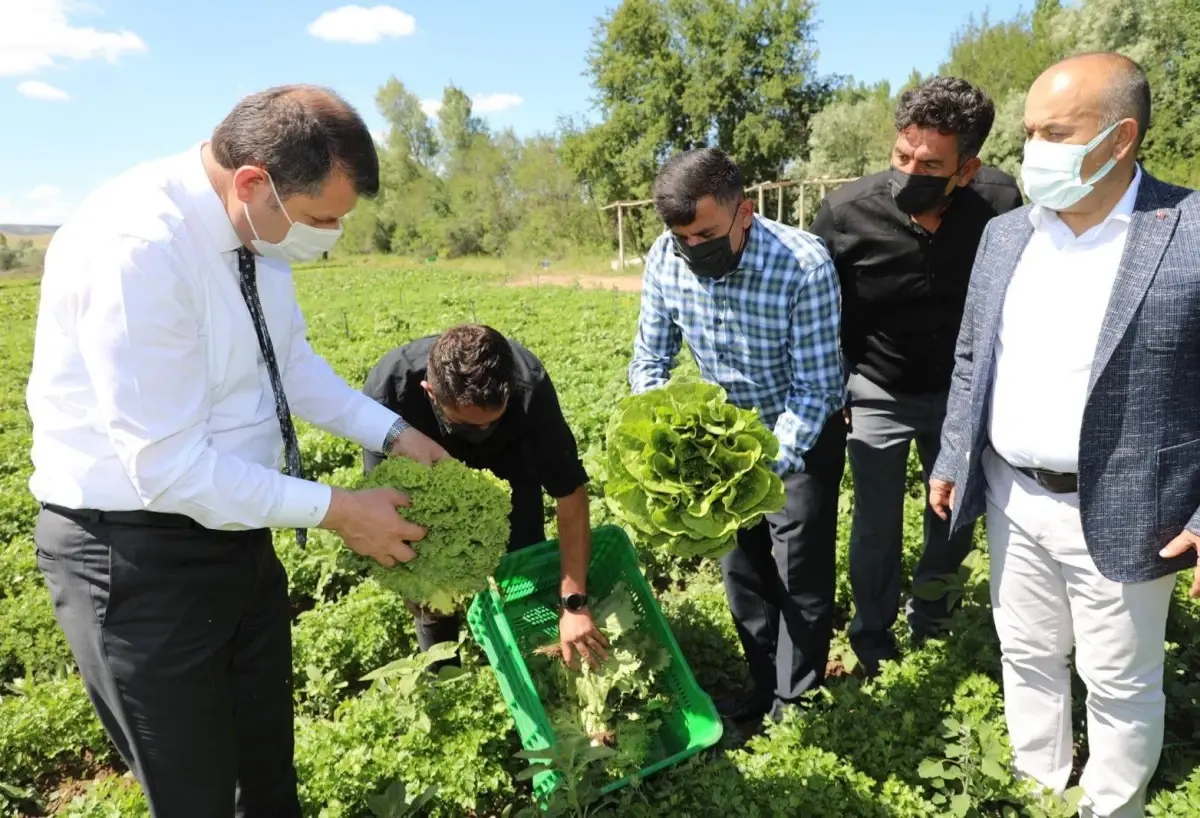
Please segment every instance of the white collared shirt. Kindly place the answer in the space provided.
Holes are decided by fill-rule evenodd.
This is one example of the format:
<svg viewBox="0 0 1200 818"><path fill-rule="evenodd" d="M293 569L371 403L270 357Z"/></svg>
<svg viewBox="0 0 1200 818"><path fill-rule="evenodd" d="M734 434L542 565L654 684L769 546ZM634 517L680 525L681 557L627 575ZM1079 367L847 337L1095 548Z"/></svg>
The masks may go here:
<svg viewBox="0 0 1200 818"><path fill-rule="evenodd" d="M183 154L141 165L100 187L55 235L46 255L27 402L33 425L31 490L38 501L72 508L161 511L187 515L210 529L314 527L325 517L332 496L330 487L281 474L283 443L267 369L239 283L236 250L242 244L206 174L198 144ZM344 382L309 346L288 263L256 257L258 289L291 412L322 429L378 450L397 415Z"/></svg>
<svg viewBox="0 0 1200 818"><path fill-rule="evenodd" d="M991 445L1002 458L1015 466L1069 473L1077 472L1080 434L1090 375L1104 318L1124 250L1142 173L1139 166L1125 194L1102 223L1076 237L1055 212L1035 205L1028 215L1035 228L1009 283L998 329L989 422Z"/></svg>

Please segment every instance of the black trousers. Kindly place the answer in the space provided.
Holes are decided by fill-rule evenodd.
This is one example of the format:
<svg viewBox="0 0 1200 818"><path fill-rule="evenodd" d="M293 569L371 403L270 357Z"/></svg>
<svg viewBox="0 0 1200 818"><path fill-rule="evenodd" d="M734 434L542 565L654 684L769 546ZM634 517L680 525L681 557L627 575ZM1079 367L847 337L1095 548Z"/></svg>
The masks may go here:
<svg viewBox="0 0 1200 818"><path fill-rule="evenodd" d="M56 617L67 638L97 714L122 758L140 781L154 818L298 818L300 814L293 758L293 720L290 629L285 570L275 555L268 530L221 532L198 528L95 522L42 509L35 528L36 554L54 603Z"/></svg>
<svg viewBox="0 0 1200 818"><path fill-rule="evenodd" d="M721 560L728 602L754 684L754 704L767 711L792 702L823 683L832 634L835 588L838 496L845 463L846 427L840 411L829 418L812 449L805 456L805 471L784 476L786 503L781 513L770 515L757 526L739 532L738 546Z"/></svg>
<svg viewBox="0 0 1200 818"><path fill-rule="evenodd" d="M510 538L507 548L509 552L540 543L546 539L541 485L534 483L511 483L512 508L510 515ZM410 606L414 614L418 647L423 652L439 642L457 642L461 622L461 614L457 613L445 615ZM456 664L458 660L454 659L444 664Z"/></svg>

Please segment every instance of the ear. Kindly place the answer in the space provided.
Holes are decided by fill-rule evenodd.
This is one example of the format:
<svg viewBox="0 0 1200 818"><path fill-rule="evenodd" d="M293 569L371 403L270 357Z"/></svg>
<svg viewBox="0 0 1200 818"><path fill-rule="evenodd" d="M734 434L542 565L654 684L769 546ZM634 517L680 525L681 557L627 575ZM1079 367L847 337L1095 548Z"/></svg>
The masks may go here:
<svg viewBox="0 0 1200 818"><path fill-rule="evenodd" d="M270 187L265 171L261 168L246 165L235 170L233 177L234 193L238 200L247 203L263 197L262 191Z"/></svg>
<svg viewBox="0 0 1200 818"><path fill-rule="evenodd" d="M1136 121L1132 119L1126 119L1121 122L1114 132L1116 140L1114 148L1113 158L1120 161L1126 158L1134 149L1134 144L1138 137L1138 126Z"/></svg>
<svg viewBox="0 0 1200 818"><path fill-rule="evenodd" d="M965 163L959 173L957 179L956 186L961 188L970 184L983 165L981 160L977 155Z"/></svg>
<svg viewBox="0 0 1200 818"><path fill-rule="evenodd" d="M421 386L431 400L434 400L434 393L431 386L428 381L422 380L420 383Z"/></svg>
<svg viewBox="0 0 1200 818"><path fill-rule="evenodd" d="M744 229L748 229L752 223L755 210L755 202L750 198L746 196L739 205L736 218L740 220L741 224Z"/></svg>

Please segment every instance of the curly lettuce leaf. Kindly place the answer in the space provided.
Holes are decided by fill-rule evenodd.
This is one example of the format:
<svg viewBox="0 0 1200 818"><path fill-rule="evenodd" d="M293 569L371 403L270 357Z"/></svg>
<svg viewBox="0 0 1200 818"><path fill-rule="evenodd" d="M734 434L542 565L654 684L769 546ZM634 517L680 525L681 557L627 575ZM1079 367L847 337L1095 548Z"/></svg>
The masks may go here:
<svg viewBox="0 0 1200 818"><path fill-rule="evenodd" d="M664 546L681 556L719 557L733 547L738 530L757 524L767 514L781 510L785 500L782 481L769 466L779 456L779 441L758 417L757 412L732 405L719 385L677 378L666 385L620 401L606 428L607 465L606 502L613 513L652 546Z"/></svg>
<svg viewBox="0 0 1200 818"><path fill-rule="evenodd" d="M390 487L406 493L412 506L398 509L399 515L428 529L425 538L412 545L418 557L408 563L389 568L375 565L372 570L381 585L410 601L442 613L453 612L467 599L487 587L487 579L495 570L506 549L510 534L511 491L508 483L494 476L490 471L473 469L456 460L444 459L429 467L406 458L392 457L386 459L361 481L361 488Z"/></svg>

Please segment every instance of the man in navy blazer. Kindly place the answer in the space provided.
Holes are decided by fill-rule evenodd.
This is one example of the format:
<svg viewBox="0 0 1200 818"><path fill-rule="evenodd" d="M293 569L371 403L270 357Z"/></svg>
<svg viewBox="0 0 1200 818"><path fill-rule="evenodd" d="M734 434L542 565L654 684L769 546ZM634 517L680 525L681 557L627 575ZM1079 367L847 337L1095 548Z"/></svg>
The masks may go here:
<svg viewBox="0 0 1200 818"><path fill-rule="evenodd" d="M1088 689L1089 760L1080 782L1085 792L1081 816L1142 816L1146 789L1161 754L1164 717L1163 679L1165 623L1177 572L1196 563L1200 530L1200 194L1150 177L1135 161L1150 117L1150 90L1139 66L1116 54L1086 54L1053 65L1033 84L1026 101L1022 183L1032 204L997 217L985 229L973 270L959 338L940 455L931 474L930 503L956 529L986 513L994 620L1001 643L1006 711L1017 773L1061 794L1073 767L1069 654Z"/></svg>

